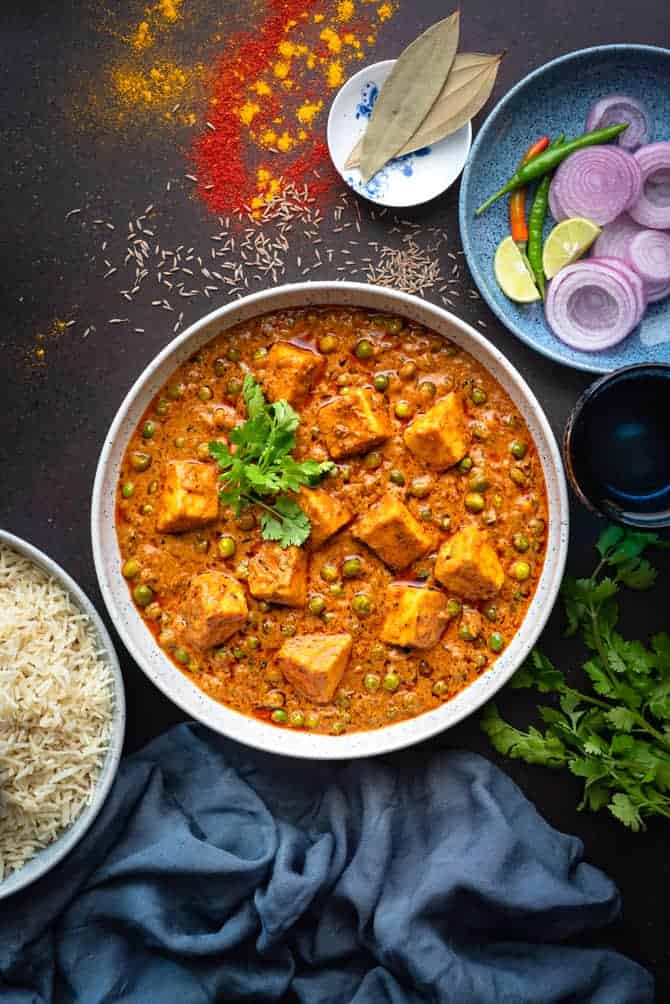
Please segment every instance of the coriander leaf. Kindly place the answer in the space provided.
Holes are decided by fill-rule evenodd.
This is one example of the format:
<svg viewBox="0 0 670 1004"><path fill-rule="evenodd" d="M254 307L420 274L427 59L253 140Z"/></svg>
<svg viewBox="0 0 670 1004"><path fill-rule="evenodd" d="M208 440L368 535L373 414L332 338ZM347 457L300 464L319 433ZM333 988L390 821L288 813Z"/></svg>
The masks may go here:
<svg viewBox="0 0 670 1004"><path fill-rule="evenodd" d="M604 779L608 774L608 768L602 761L590 759L586 757L575 757L570 760L568 765L571 772L576 776L596 780Z"/></svg>
<svg viewBox="0 0 670 1004"><path fill-rule="evenodd" d="M244 378L243 385L243 396L247 409L247 413L250 420L254 420L264 415L266 407L266 401L261 387L251 374L247 373Z"/></svg>
<svg viewBox="0 0 670 1004"><path fill-rule="evenodd" d="M515 689L535 687L542 693L561 690L566 684L564 675L554 667L550 660L535 648L530 657L515 674L510 685Z"/></svg>
<svg viewBox="0 0 670 1004"><path fill-rule="evenodd" d="M583 664L582 668L592 682L594 690L599 694L603 696L608 696L612 694L614 690L613 685L608 675L596 659L591 659Z"/></svg>
<svg viewBox="0 0 670 1004"><path fill-rule="evenodd" d="M563 743L549 732L544 735L532 726L526 734L507 724L501 717L495 705L490 703L485 709L481 721L481 727L488 736L495 749L500 753L533 764L538 764L555 768L567 765L567 752Z"/></svg>
<svg viewBox="0 0 670 1004"><path fill-rule="evenodd" d="M595 604L602 604L606 600L614 596L618 593L618 587L616 582L610 578L604 577L597 585L592 588L590 598L591 602Z"/></svg>
<svg viewBox="0 0 670 1004"><path fill-rule="evenodd" d="M624 530L624 536L607 556L606 560L609 565L614 565L622 564L630 559L639 557L648 546L656 545L659 540L657 534L628 530Z"/></svg>
<svg viewBox="0 0 670 1004"><path fill-rule="evenodd" d="M670 679L656 686L647 696L647 706L650 712L657 718L663 720L670 720Z"/></svg>
<svg viewBox="0 0 670 1004"><path fill-rule="evenodd" d="M621 541L624 536L624 531L621 527L611 524L601 534L595 546L599 553L601 558L605 558L607 553Z"/></svg>
<svg viewBox="0 0 670 1004"><path fill-rule="evenodd" d="M635 741L632 736L625 734L618 734L613 736L610 745L610 751L613 756L620 754L630 754L635 748Z"/></svg>
<svg viewBox="0 0 670 1004"><path fill-rule="evenodd" d="M217 460L219 464L229 466L232 462L233 458L228 448L227 444L221 441L211 441L208 445L210 455Z"/></svg>
<svg viewBox="0 0 670 1004"><path fill-rule="evenodd" d="M655 663L658 668L670 672L670 635L664 632L652 636L651 642L652 648L655 655Z"/></svg>
<svg viewBox="0 0 670 1004"><path fill-rule="evenodd" d="M640 591L645 590L651 587L657 578L657 572L647 559L634 559L620 565L617 572L617 580L621 582L629 588Z"/></svg>
<svg viewBox="0 0 670 1004"><path fill-rule="evenodd" d="M636 717L631 710L622 706L617 706L608 711L605 716L609 724L614 728L622 732L627 733L631 732L636 723Z"/></svg>
<svg viewBox="0 0 670 1004"><path fill-rule="evenodd" d="M578 807L580 809L587 808L593 811L597 811L604 807L608 802L611 794L609 784L605 781L598 781L588 780L584 789L584 797Z"/></svg>
<svg viewBox="0 0 670 1004"><path fill-rule="evenodd" d="M621 822L635 832L644 829L644 824L638 810L629 797L625 793L618 792L613 797L608 807L611 813Z"/></svg>
<svg viewBox="0 0 670 1004"><path fill-rule="evenodd" d="M599 756L606 751L606 745L600 737L594 734L589 737L584 743L583 748L584 753L594 756Z"/></svg>
<svg viewBox="0 0 670 1004"><path fill-rule="evenodd" d="M308 537L312 526L307 516L295 501L286 496L281 496L275 500L273 507L268 507L268 511L263 512L260 518L263 538L267 540L276 541L283 547L302 545Z"/></svg>

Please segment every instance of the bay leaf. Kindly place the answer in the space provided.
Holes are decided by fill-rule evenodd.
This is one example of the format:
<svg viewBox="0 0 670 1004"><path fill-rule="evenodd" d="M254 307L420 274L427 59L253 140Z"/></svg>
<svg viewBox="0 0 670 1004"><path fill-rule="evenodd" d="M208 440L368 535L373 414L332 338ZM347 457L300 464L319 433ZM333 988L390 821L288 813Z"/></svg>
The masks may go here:
<svg viewBox="0 0 670 1004"><path fill-rule="evenodd" d="M425 118L442 90L454 60L458 46L460 13L456 12L432 26L410 44L396 60L389 76L381 88L362 142L360 169L363 180L367 181L408 142Z"/></svg>
<svg viewBox="0 0 670 1004"><path fill-rule="evenodd" d="M458 53L455 58L446 82L437 99L416 131L395 156L402 155L435 143L453 133L477 113L488 99L495 83L502 55L491 55L479 53ZM345 169L360 166L364 135L357 142L345 162Z"/></svg>

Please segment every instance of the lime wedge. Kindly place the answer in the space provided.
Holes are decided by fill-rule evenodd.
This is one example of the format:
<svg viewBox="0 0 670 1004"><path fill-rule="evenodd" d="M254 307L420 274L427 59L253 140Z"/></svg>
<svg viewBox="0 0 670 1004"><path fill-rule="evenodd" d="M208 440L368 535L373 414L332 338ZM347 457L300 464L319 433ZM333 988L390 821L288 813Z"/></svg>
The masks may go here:
<svg viewBox="0 0 670 1004"><path fill-rule="evenodd" d="M587 218L573 217L559 223L550 233L544 245L543 252L543 267L547 279L553 278L561 269L577 260L588 250L601 232L601 228Z"/></svg>
<svg viewBox="0 0 670 1004"><path fill-rule="evenodd" d="M536 286L530 269L526 259L511 236L507 236L499 245L494 256L494 274L501 289L509 299L521 303L530 303L540 299L540 294Z"/></svg>

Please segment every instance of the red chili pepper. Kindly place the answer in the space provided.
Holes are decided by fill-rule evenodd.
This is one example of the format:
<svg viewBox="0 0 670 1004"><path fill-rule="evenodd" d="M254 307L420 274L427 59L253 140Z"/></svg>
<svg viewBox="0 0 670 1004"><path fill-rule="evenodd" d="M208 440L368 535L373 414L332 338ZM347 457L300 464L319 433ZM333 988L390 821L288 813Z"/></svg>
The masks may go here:
<svg viewBox="0 0 670 1004"><path fill-rule="evenodd" d="M510 222L511 233L514 241L519 245L520 249L525 252L528 239L528 229L526 219L525 206L526 188L521 188L511 193L509 202ZM549 137L545 135L539 139L529 147L520 163L520 168L546 149L550 142Z"/></svg>

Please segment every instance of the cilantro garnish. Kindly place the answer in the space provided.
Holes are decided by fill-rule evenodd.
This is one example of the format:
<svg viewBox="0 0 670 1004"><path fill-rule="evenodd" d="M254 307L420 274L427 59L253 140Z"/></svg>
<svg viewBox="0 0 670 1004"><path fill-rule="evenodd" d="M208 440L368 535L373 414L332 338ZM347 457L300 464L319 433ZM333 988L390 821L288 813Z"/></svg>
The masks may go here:
<svg viewBox="0 0 670 1004"><path fill-rule="evenodd" d="M334 467L333 463L311 460L297 461L291 455L296 443L296 431L301 419L287 401L281 400L268 405L259 385L250 374L245 374L243 394L248 416L247 421L232 430L229 439L236 449L233 454L225 443L219 441L209 442L209 453L216 459L222 472L220 477L223 487L220 493L221 503L231 506L237 516L250 505L258 505L263 511L260 518L263 539L277 541L284 549L290 545L301 546L312 531L310 521L298 504L288 493L298 492L301 486L314 484Z"/></svg>
<svg viewBox="0 0 670 1004"><path fill-rule="evenodd" d="M511 686L555 695L557 706L540 706L537 711L546 728L518 730L506 722L492 703L485 709L481 724L495 749L503 755L552 768L565 767L583 780L583 796L578 808L596 811L605 807L621 822L635 832L645 827L644 817L670 816L670 636L663 632L652 637L649 646L638 640L627 640L616 629L620 609L616 599L622 586L640 591L652 587L657 573L643 554L647 548L669 546L656 535L609 526L596 542L600 560L591 577L579 579L566 577L561 590L568 620L567 635L580 633L591 654L582 667L587 686L583 691L572 686L565 674L537 649L512 679Z"/></svg>

